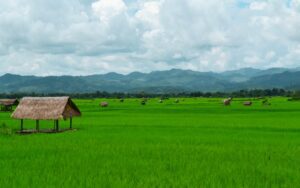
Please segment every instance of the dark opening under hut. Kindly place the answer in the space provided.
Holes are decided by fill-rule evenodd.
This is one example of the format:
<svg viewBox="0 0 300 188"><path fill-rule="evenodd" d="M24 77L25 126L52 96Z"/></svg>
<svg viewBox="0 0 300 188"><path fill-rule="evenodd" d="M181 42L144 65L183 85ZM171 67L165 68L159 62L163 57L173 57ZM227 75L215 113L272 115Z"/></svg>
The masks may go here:
<svg viewBox="0 0 300 188"><path fill-rule="evenodd" d="M20 102L16 109L12 115L12 118L21 120L20 129L21 134L24 130L24 120L36 120L36 132L40 131L39 120L54 120L54 127L52 132L59 132L59 120L64 119L70 119L70 129L72 129L72 118L75 117L81 116L81 112L72 100L68 97L24 97Z"/></svg>

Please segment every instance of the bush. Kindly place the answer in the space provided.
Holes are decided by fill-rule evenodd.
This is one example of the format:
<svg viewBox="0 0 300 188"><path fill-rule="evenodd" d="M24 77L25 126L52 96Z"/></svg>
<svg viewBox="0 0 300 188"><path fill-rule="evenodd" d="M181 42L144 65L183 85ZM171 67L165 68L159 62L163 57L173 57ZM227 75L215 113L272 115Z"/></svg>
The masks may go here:
<svg viewBox="0 0 300 188"><path fill-rule="evenodd" d="M0 135L12 136L11 135L13 134L13 130L11 128L7 127L8 126L4 123L2 123L0 127Z"/></svg>
<svg viewBox="0 0 300 188"><path fill-rule="evenodd" d="M293 93L292 98L288 99L288 101L299 101L300 99L300 91L297 91Z"/></svg>
<svg viewBox="0 0 300 188"><path fill-rule="evenodd" d="M300 98L289 98L288 101L300 101Z"/></svg>

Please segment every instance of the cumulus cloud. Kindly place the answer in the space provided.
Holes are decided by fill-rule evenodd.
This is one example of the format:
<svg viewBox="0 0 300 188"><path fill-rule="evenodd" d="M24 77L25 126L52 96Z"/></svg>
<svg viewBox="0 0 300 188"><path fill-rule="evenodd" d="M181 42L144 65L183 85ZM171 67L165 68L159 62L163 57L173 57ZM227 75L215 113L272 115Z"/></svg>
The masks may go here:
<svg viewBox="0 0 300 188"><path fill-rule="evenodd" d="M95 14L99 17L101 21L108 24L112 18L113 19L116 16L121 15L126 13L126 10L127 8L123 0L100 0L93 3L92 4L92 8Z"/></svg>
<svg viewBox="0 0 300 188"><path fill-rule="evenodd" d="M256 2L252 2L249 7L251 10L263 10L268 7L268 3L266 2L258 2L254 1Z"/></svg>
<svg viewBox="0 0 300 188"><path fill-rule="evenodd" d="M20 0L8 1L0 0L0 75L8 72L20 74L53 75L71 74L76 75L97 74L111 71L125 73L136 71L149 72L153 70L162 70L174 68L190 69L200 71L221 71L246 67L266 68L275 66L294 67L299 66L300 18L300 0L230 0L226 1L212 0L191 0L187 1L177 0L53 0Z"/></svg>

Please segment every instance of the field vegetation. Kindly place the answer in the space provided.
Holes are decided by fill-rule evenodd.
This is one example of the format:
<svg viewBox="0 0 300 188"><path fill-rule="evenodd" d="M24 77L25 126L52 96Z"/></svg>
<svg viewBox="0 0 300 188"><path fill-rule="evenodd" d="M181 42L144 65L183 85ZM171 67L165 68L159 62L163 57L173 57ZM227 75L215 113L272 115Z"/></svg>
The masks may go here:
<svg viewBox="0 0 300 188"><path fill-rule="evenodd" d="M300 102L294 101L289 101L285 98L269 98L270 106L262 106L262 100L253 100L253 106L243 106L243 102L250 99L235 99L230 106L224 106L219 98L180 98L177 104L174 98L160 102L158 98L148 100L145 105L141 105L141 99L125 99L123 103L116 99L80 99L74 100L82 112L82 117L73 120L73 127L78 130L55 134L43 134L19 135L15 133L19 128L20 121L10 119L10 113L0 111L0 187L151 187L300 187ZM40 121L40 127L47 129L53 127L53 121ZM34 128L35 121L25 120L25 128ZM98 105L106 100L109 104L108 108L103 108ZM70 122L62 120L60 125L67 128Z"/></svg>

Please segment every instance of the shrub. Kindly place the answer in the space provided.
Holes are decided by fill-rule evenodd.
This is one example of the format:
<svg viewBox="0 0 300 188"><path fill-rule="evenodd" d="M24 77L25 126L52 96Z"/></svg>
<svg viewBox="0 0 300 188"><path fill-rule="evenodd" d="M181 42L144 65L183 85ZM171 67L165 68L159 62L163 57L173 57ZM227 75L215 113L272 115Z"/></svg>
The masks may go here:
<svg viewBox="0 0 300 188"><path fill-rule="evenodd" d="M11 128L7 127L8 126L4 123L2 123L0 127L0 135L12 136L11 135L13 134L13 130Z"/></svg>

